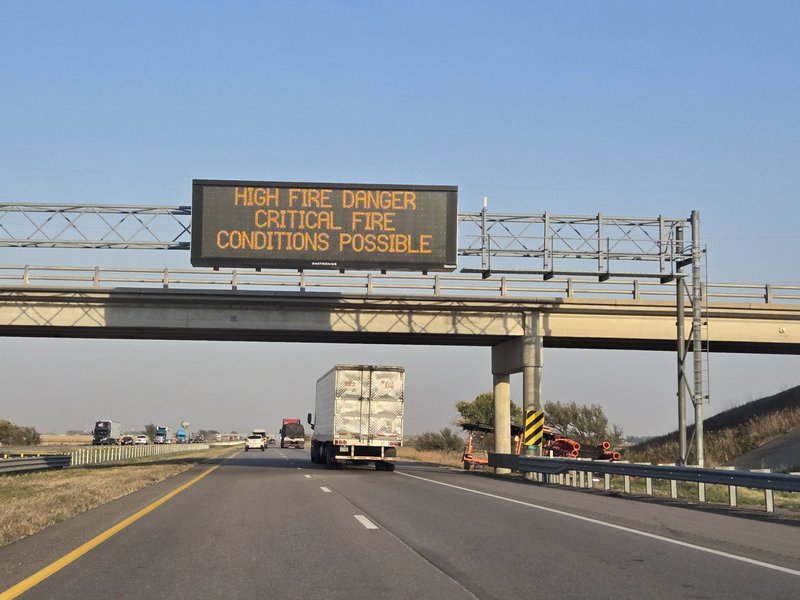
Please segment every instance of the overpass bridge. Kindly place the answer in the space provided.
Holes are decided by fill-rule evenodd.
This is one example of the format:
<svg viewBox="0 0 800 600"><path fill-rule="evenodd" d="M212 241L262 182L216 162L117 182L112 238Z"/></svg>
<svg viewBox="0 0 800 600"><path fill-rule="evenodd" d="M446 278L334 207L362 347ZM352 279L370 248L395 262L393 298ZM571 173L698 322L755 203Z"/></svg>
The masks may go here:
<svg viewBox="0 0 800 600"><path fill-rule="evenodd" d="M698 464L702 464L703 351L800 354L800 286L750 286L703 283L698 212L689 219L577 216L488 214L485 204L481 213L459 213L461 273L450 275L239 270L0 266L0 335L76 337L476 345L491 346L497 432L507 431L510 418L510 373L523 373L523 408L542 407L541 380L545 347L604 348L677 351L679 423L682 455L687 458L683 406L688 391L695 407ZM43 205L0 204L0 247L189 250L191 207ZM497 434L496 452L510 452L510 437ZM694 385L686 375L688 355L693 357Z"/></svg>
<svg viewBox="0 0 800 600"><path fill-rule="evenodd" d="M452 275L304 274L300 273L215 271L211 269L115 269L29 266L25 267L0 267L0 334L21 336L320 342L495 346L530 334L539 337L543 347L661 350L675 351L676 311L674 286L630 280L599 284L560 278L544 281L522 276L486 280L477 275ZM706 286L707 346L715 352L800 354L800 286L766 286L722 284ZM690 329L690 318L685 316L685 327Z"/></svg>

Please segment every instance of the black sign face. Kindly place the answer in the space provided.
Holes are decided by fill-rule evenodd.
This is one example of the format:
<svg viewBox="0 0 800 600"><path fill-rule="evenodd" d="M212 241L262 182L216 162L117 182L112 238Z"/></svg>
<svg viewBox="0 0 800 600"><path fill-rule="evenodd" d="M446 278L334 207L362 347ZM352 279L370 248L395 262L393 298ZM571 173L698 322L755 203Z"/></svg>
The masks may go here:
<svg viewBox="0 0 800 600"><path fill-rule="evenodd" d="M193 180L191 262L195 266L229 267L449 271L456 268L457 244L457 186L383 186L379 185Z"/></svg>

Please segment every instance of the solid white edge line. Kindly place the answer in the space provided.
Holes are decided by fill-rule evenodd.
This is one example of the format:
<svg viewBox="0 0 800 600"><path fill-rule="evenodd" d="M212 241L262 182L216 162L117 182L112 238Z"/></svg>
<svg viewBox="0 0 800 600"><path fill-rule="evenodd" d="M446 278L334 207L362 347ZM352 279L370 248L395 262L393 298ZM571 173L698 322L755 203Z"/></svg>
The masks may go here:
<svg viewBox="0 0 800 600"><path fill-rule="evenodd" d="M355 519L359 521L366 529L379 529L379 527L373 523L366 517L363 515L354 515Z"/></svg>
<svg viewBox="0 0 800 600"><path fill-rule="evenodd" d="M331 490L329 488L325 487L320 487L321 490L326 493L331 493Z"/></svg>
<svg viewBox="0 0 800 600"><path fill-rule="evenodd" d="M396 472L397 474L427 482L479 495L509 502L591 523L680 546L758 566L800 577L800 571L717 550L627 527L563 511L493 494L433 480L402 472Z"/></svg>

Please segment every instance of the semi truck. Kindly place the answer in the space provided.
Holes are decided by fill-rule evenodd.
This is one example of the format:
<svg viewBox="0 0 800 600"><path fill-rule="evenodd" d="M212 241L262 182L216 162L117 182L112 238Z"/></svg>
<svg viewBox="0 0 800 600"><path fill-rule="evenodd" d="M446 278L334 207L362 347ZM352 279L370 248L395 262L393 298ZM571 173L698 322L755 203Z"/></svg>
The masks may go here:
<svg viewBox="0 0 800 600"><path fill-rule="evenodd" d="M280 434L281 439L280 444L281 448L293 447L301 449L305 448L305 431L300 419L283 419Z"/></svg>
<svg viewBox="0 0 800 600"><path fill-rule="evenodd" d="M120 423L109 420L100 420L96 422L92 432L93 437L92 442L93 445L114 445L118 444L122 436L122 428Z"/></svg>
<svg viewBox="0 0 800 600"><path fill-rule="evenodd" d="M179 427L176 431L176 443L188 443L189 439L189 433L185 427Z"/></svg>
<svg viewBox="0 0 800 600"><path fill-rule="evenodd" d="M336 365L316 382L315 414L308 413L308 421L313 431L310 451L312 463L323 464L330 468L342 469L345 463L374 463L376 470L394 471L397 449L402 446L403 436L404 392L404 367L396 366L352 365Z"/></svg>
<svg viewBox="0 0 800 600"><path fill-rule="evenodd" d="M154 440L153 439L154 444L166 444L170 443L170 428L165 426L158 426L155 433Z"/></svg>

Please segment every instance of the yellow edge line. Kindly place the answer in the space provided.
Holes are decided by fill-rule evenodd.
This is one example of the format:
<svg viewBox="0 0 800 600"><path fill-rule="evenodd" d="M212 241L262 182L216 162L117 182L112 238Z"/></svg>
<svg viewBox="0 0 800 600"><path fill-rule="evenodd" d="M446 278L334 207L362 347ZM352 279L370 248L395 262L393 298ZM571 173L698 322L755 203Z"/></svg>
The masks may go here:
<svg viewBox="0 0 800 600"><path fill-rule="evenodd" d="M12 600L73 562L117 533L152 511L179 493L202 479L219 467L219 465L210 468L190 481L182 485L126 519L83 544L74 550L15 585L0 594L0 600Z"/></svg>

